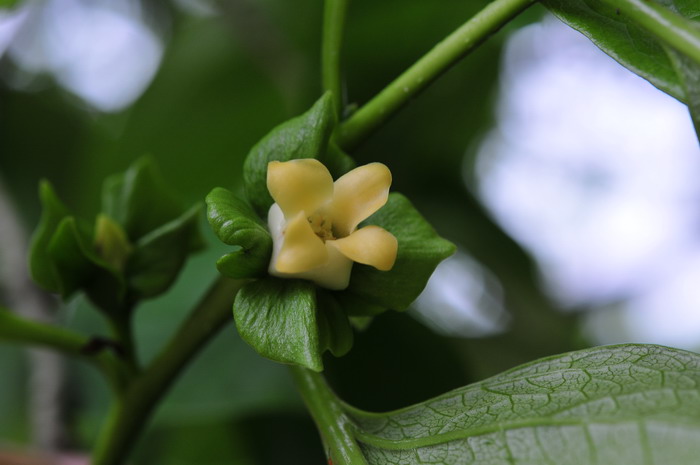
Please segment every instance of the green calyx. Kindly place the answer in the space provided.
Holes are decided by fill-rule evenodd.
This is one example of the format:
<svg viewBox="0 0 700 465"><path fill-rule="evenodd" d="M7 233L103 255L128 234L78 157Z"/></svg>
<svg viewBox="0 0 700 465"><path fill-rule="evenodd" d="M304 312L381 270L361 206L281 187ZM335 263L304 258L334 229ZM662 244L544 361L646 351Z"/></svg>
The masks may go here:
<svg viewBox="0 0 700 465"><path fill-rule="evenodd" d="M40 196L43 208L41 220L33 236L30 251L30 271L35 281L48 290L59 294L65 299L82 290L102 310L113 315L131 306L140 299L155 296L165 291L175 279L188 255L203 246L198 229L199 205L186 211L170 196L153 161L149 158L143 158L134 163L126 172L108 179L104 185L101 211L93 225L72 215L69 210L59 199L48 181L43 181L40 186Z"/></svg>
<svg viewBox="0 0 700 465"><path fill-rule="evenodd" d="M273 202L267 187L267 167L270 161L285 161L304 158L314 158L324 163L335 178L355 167L354 161L335 144L331 137L337 125L331 94L326 93L305 113L278 126L253 147L244 164L245 201L222 187L212 190L206 200L208 221L218 238L233 248L217 261L217 269L225 276L237 279L256 279L244 286L236 297L233 308L237 328L243 339L263 356L279 362L298 365L317 371L323 370L322 355L327 350L339 357L351 349L353 338L352 323L366 325L369 319L389 309L405 310L421 292L438 263L455 251L454 245L438 236L430 225L405 197L393 192L384 206L361 225L376 225L392 233L398 240L399 248L395 266L389 271L380 271L366 265L354 264L348 289L341 291L331 291L319 288L309 281L274 278L268 275L273 243L266 222L267 213Z"/></svg>

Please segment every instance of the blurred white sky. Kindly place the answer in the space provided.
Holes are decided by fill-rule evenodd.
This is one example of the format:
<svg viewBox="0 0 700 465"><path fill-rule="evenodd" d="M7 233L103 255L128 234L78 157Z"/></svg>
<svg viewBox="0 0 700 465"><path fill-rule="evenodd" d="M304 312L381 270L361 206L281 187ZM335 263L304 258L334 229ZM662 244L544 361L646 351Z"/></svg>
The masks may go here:
<svg viewBox="0 0 700 465"><path fill-rule="evenodd" d="M97 110L108 112L114 112L126 108L142 94L155 75L163 55L163 44L146 23L138 2L129 0L38 0L27 2L14 12L0 14L0 55L7 53L22 70L4 78L16 87L31 86L34 74L45 73L52 75L59 84Z"/></svg>
<svg viewBox="0 0 700 465"><path fill-rule="evenodd" d="M607 315L595 311L587 326L598 343L633 341L658 343L700 349L700 182L700 150L686 107L617 64L581 35L552 18L522 30L510 37L506 51L497 125L480 146L478 172L481 197L498 222L537 257L549 291L565 305L608 306ZM616 330L611 330L612 318L616 319Z"/></svg>

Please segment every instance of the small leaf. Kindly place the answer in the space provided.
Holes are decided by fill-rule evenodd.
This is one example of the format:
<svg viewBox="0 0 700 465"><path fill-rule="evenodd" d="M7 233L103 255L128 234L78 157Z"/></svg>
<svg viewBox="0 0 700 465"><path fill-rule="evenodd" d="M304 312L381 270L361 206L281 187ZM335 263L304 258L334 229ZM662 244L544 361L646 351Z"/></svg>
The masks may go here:
<svg viewBox="0 0 700 465"><path fill-rule="evenodd" d="M61 221L71 213L56 195L50 183L43 179L39 185L39 195L42 206L42 215L39 223L31 239L29 255L29 266L32 277L40 286L52 292L61 293L61 283L55 265L48 255L48 245L56 229Z"/></svg>
<svg viewBox="0 0 700 465"><path fill-rule="evenodd" d="M308 158L322 159L326 151L330 137L335 125L335 116L331 94L327 91L307 112L276 127L262 139L252 148L245 161L243 171L246 197L257 213L262 217L266 217L270 207L274 202L267 189L267 166L270 161L288 161L293 159Z"/></svg>
<svg viewBox="0 0 700 465"><path fill-rule="evenodd" d="M59 292L64 299L69 297L79 289L83 289L97 306L106 311L117 311L122 307L125 291L125 286L122 275L96 253L92 245L90 228L85 224L78 222L74 217L66 217L59 224L47 247L47 252L55 267L60 284Z"/></svg>
<svg viewBox="0 0 700 465"><path fill-rule="evenodd" d="M207 209L207 218L216 235L222 242L235 247L232 251L220 258L217 262L217 268L223 275L236 279L242 279L265 275L268 267L272 250L272 239L266 228L249 205L236 197L228 190L221 188L216 188L206 197Z"/></svg>
<svg viewBox="0 0 700 465"><path fill-rule="evenodd" d="M438 263L452 254L456 249L453 244L439 236L432 227L403 195L392 192L386 205L369 218L365 223L380 226L394 235L398 241L398 253L394 267L389 271L380 271L370 266L355 264L352 272L349 289L340 294L339 298L342 306L345 292L356 295L372 304L396 310L404 310L413 302L422 291Z"/></svg>
<svg viewBox="0 0 700 465"><path fill-rule="evenodd" d="M175 280L186 260L189 254L201 248L201 238L199 233L200 205L196 205L178 218L167 223L145 235L135 245L135 250L127 264L127 275L129 290L133 297L142 298L150 298L160 294L167 290Z"/></svg>
<svg viewBox="0 0 700 465"><path fill-rule="evenodd" d="M369 413L346 407L351 420L356 424L355 434L369 465L403 464L462 465L497 464L605 464L626 465L653 464L694 465L700 453L700 355L680 350L651 345L623 345L588 349L538 360L481 382L460 388L428 401L390 413Z"/></svg>
<svg viewBox="0 0 700 465"><path fill-rule="evenodd" d="M146 234L181 215L184 210L168 189L153 159L149 157L144 157L133 163L124 174L116 175L106 180L103 187L102 210L106 214L122 225L131 241L135 242Z"/></svg>
<svg viewBox="0 0 700 465"><path fill-rule="evenodd" d="M323 370L322 357L322 349L320 341L316 312L316 301L315 286L308 281L266 278L246 284L236 296L233 307L236 326L241 337L257 351L260 355L279 362L299 365L318 372Z"/></svg>

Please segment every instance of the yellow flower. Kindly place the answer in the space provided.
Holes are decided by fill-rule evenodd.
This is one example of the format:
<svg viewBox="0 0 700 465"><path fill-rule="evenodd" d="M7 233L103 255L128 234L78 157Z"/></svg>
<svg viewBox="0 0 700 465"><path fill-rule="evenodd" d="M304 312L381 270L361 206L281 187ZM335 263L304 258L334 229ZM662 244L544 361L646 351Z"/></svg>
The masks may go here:
<svg viewBox="0 0 700 465"><path fill-rule="evenodd" d="M388 168L380 163L373 163L356 168L334 182L327 168L316 159L298 159L286 162L270 162L268 166L267 179L268 190L275 201L268 213L268 222L274 245L269 271L274 276L311 280L320 286L335 290L345 289L348 285L353 262L370 265L380 270L387 271L393 267L397 254L398 242L392 234L380 227L372 225L357 229L359 223L369 217L386 203L391 182L391 174Z"/></svg>

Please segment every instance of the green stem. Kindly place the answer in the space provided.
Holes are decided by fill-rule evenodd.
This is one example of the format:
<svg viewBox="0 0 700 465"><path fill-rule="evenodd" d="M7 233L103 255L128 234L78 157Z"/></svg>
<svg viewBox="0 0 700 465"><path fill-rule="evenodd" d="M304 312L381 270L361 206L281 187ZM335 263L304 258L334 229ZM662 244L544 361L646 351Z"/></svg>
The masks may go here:
<svg viewBox="0 0 700 465"><path fill-rule="evenodd" d="M63 353L67 355L81 357L96 365L98 369L104 373L112 388L117 392L123 388L125 376L123 364L107 347L95 351L87 350L90 346L91 342L90 338L72 331L47 324L28 320L18 316L4 308L0 307L0 342L6 342L37 345L43 346Z"/></svg>
<svg viewBox="0 0 700 465"><path fill-rule="evenodd" d="M495 0L437 45L371 100L351 116L340 128L339 143L346 150L352 149L386 121L411 98L425 88L444 72L520 13L533 4L535 0Z"/></svg>
<svg viewBox="0 0 700 465"><path fill-rule="evenodd" d="M0 307L0 340L15 343L23 343L41 345L75 356L80 355L82 349L88 342L87 338L84 336L65 329L42 323L31 321L18 316L6 309Z"/></svg>
<svg viewBox="0 0 700 465"><path fill-rule="evenodd" d="M367 465L367 462L352 432L351 422L343 410L341 403L332 391L321 374L312 371L298 366L291 366L290 369L297 387L303 398L314 420L321 435L322 440L331 460L334 465Z"/></svg>
<svg viewBox="0 0 700 465"><path fill-rule="evenodd" d="M672 47L683 54L691 58L696 62L700 64L700 28L697 23L671 11L655 2L646 0L603 0L608 5L619 10L620 13L626 15L667 45Z"/></svg>
<svg viewBox="0 0 700 465"><path fill-rule="evenodd" d="M322 83L325 90L331 92L337 115L341 116L343 109L343 94L341 68L341 51L343 34L346 14L348 6L349 0L325 0L322 46L321 56L322 68Z"/></svg>
<svg viewBox="0 0 700 465"><path fill-rule="evenodd" d="M92 465L119 465L123 463L134 442L138 437L155 407L184 368L199 350L227 323L231 320L231 308L234 295L241 286L241 282L221 278L216 282L181 326L162 351L130 385L124 395L120 396L113 405L109 416L97 442L92 461Z"/></svg>
<svg viewBox="0 0 700 465"><path fill-rule="evenodd" d="M109 319L114 339L119 345L122 351L122 357L130 378L135 377L141 370L138 360L135 348L131 318L131 309L126 310L118 317Z"/></svg>

